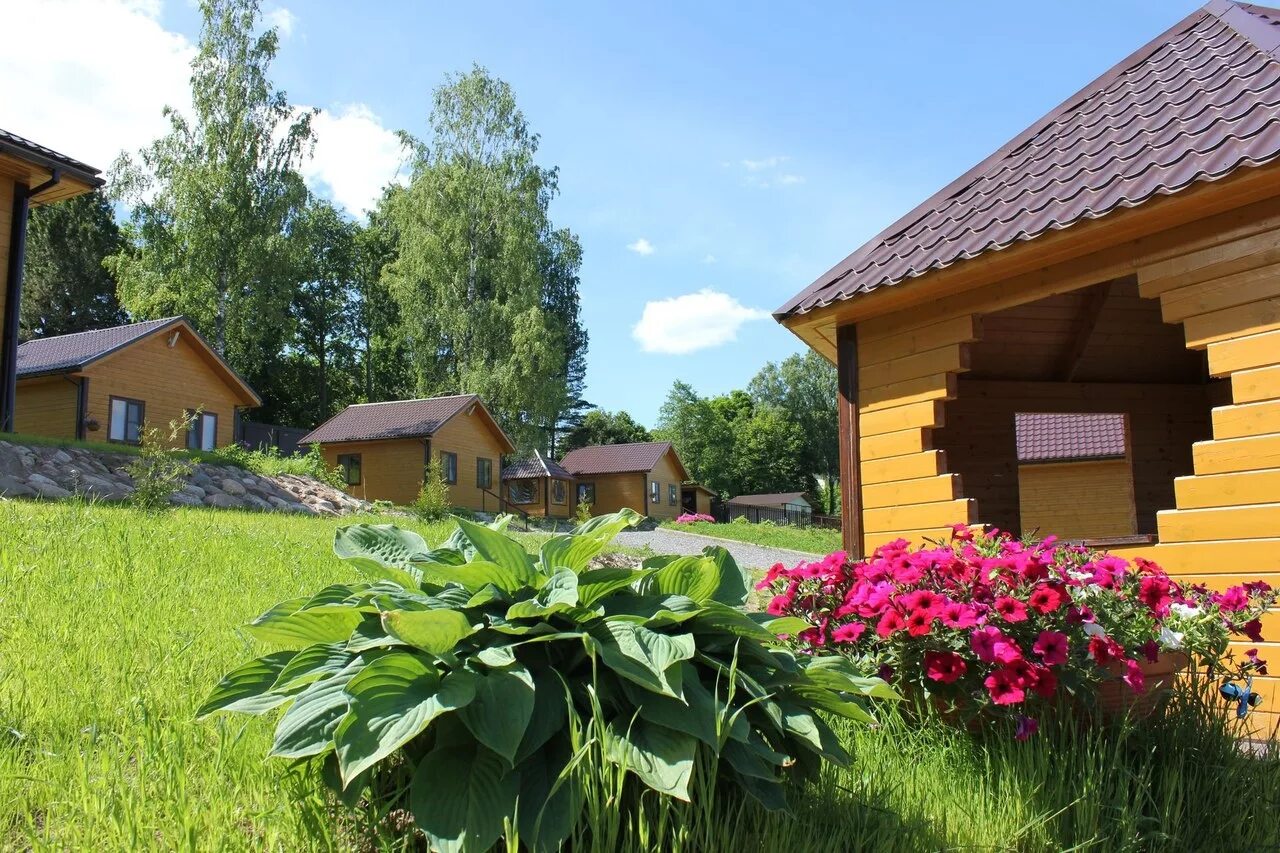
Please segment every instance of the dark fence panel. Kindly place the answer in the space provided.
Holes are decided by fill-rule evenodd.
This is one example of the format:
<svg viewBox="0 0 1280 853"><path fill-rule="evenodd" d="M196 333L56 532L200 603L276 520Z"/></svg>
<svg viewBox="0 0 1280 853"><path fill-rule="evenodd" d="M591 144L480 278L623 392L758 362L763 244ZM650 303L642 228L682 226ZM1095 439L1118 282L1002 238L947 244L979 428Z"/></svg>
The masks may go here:
<svg viewBox="0 0 1280 853"><path fill-rule="evenodd" d="M306 450L299 446L300 439L308 433L307 429L278 425L255 423L241 420L239 424L239 433L236 438L238 443L250 449L264 450L272 447L277 448L283 456L293 455Z"/></svg>
<svg viewBox="0 0 1280 853"><path fill-rule="evenodd" d="M792 510L777 508L742 505L736 505L729 503L727 507L729 520L744 518L753 523L758 523L762 521L770 521L776 524L788 524L798 526L807 526L813 523L813 515L811 510Z"/></svg>

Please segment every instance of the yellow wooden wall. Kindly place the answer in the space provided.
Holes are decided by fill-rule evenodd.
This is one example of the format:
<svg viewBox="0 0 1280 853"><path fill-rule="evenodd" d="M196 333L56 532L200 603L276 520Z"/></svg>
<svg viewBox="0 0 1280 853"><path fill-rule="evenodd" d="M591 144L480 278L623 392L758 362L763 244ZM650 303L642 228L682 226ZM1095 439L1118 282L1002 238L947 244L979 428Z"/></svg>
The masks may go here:
<svg viewBox="0 0 1280 853"><path fill-rule="evenodd" d="M1065 539L1081 539L1128 536L1137 532L1132 463L1128 458L1057 463L1023 464L1018 467L1018 492L1021 533L1042 535L1053 534Z"/></svg>
<svg viewBox="0 0 1280 853"><path fill-rule="evenodd" d="M492 484L488 490L494 495L501 494L501 458L507 446L494 432L479 407L473 407L470 412L460 412L444 424L431 438L432 453L445 451L457 454L458 470L457 483L449 488L453 505L470 509L494 511L495 498L483 493L477 482L477 458L492 459Z"/></svg>
<svg viewBox="0 0 1280 853"><path fill-rule="evenodd" d="M583 475L578 478L577 483L595 483L596 500L591 506L591 513L595 516L616 512L625 507L631 508L642 515L645 511L645 491L648 487L648 474L644 472L629 472L629 473L598 475Z"/></svg>
<svg viewBox="0 0 1280 853"><path fill-rule="evenodd" d="M426 460L426 444L424 439L415 438L381 441L369 441L326 444L321 448L328 465L336 467L338 455L357 454L361 456L361 483L345 487L348 493L364 500L385 500L400 505L411 504L421 490Z"/></svg>
<svg viewBox="0 0 1280 853"><path fill-rule="evenodd" d="M515 481L509 480L503 482L503 497L509 499L507 487L511 482L533 482L535 499L532 504L517 505L531 516L541 518L566 519L572 517L576 509L576 485L574 481L560 481L565 489L564 502L557 504L554 498L554 481L544 477L524 478Z"/></svg>
<svg viewBox="0 0 1280 853"><path fill-rule="evenodd" d="M711 512L711 495L699 489L695 491L695 510L697 514L704 514L709 515Z"/></svg>
<svg viewBox="0 0 1280 853"><path fill-rule="evenodd" d="M656 480L659 484L659 497L657 502L651 502L649 508L649 516L661 519L674 519L683 512L680 501L681 485L685 476L678 470L672 451L668 451L658 462L651 473L647 475L648 480ZM676 490L676 499L673 504L669 499L669 492L672 485ZM643 513L643 506L633 508Z"/></svg>
<svg viewBox="0 0 1280 853"><path fill-rule="evenodd" d="M169 423L182 418L185 411L199 408L217 415L217 447L233 442L235 406L245 404L236 389L223 378L190 340L188 332L182 331L175 346L171 348L167 344L173 330L168 330L144 339L88 366L83 372L89 380L86 410L88 418L97 420L100 429L86 433L86 439L108 441L110 400L111 396L142 400L145 404L144 418L148 424L167 431ZM185 435L177 443L185 446Z"/></svg>
<svg viewBox="0 0 1280 853"><path fill-rule="evenodd" d="M21 434L45 436L56 438L75 439L77 434L79 379L63 375L18 381L15 410L15 431Z"/></svg>

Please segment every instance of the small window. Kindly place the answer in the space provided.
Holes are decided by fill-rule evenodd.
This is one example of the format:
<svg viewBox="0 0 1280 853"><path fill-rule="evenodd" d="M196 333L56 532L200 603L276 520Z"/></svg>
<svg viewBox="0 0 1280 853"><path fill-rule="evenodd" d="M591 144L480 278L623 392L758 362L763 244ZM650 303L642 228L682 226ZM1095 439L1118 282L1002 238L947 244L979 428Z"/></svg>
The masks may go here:
<svg viewBox="0 0 1280 853"><path fill-rule="evenodd" d="M477 487L487 489L492 488L492 460L487 458L477 458L476 477Z"/></svg>
<svg viewBox="0 0 1280 853"><path fill-rule="evenodd" d="M187 415L189 422L187 437L187 448L193 450L213 451L216 447L217 425L217 415L213 413L207 413L187 410Z"/></svg>
<svg viewBox="0 0 1280 853"><path fill-rule="evenodd" d="M668 484L668 499L669 505L674 506L678 504L678 490L676 484Z"/></svg>
<svg viewBox="0 0 1280 853"><path fill-rule="evenodd" d="M566 504L567 496L567 489L564 481L556 479L552 480L551 491L552 502L558 505L562 505Z"/></svg>
<svg viewBox="0 0 1280 853"><path fill-rule="evenodd" d="M536 496L535 481L531 480L514 480L509 482L508 491L508 499L512 504L522 505L534 503Z"/></svg>
<svg viewBox="0 0 1280 853"><path fill-rule="evenodd" d="M579 483L577 487L577 503L584 504L594 505L596 501L596 489L594 483Z"/></svg>
<svg viewBox="0 0 1280 853"><path fill-rule="evenodd" d="M145 404L141 401L124 398L110 397L110 406L108 437L111 441L135 444L139 443L145 412Z"/></svg>
<svg viewBox="0 0 1280 853"><path fill-rule="evenodd" d="M452 485L457 484L457 453L442 451L439 455L444 479L446 483Z"/></svg>
<svg viewBox="0 0 1280 853"><path fill-rule="evenodd" d="M345 484L350 486L361 484L361 454L339 454L337 457L337 465L342 470Z"/></svg>
<svg viewBox="0 0 1280 853"><path fill-rule="evenodd" d="M650 482L650 503L657 504L660 502L660 483L655 480Z"/></svg>

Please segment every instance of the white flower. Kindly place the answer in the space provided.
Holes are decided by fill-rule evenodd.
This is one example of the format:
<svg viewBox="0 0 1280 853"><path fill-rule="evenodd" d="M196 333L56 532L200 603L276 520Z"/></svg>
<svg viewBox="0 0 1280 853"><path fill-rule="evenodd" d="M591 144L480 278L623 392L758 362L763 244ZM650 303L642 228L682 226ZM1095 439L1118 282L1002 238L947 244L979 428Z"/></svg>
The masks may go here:
<svg viewBox="0 0 1280 853"><path fill-rule="evenodd" d="M1083 625L1084 632L1091 637L1105 636L1106 632L1104 628L1095 622L1088 622Z"/></svg>
<svg viewBox="0 0 1280 853"><path fill-rule="evenodd" d="M1166 626L1162 626L1160 634L1160 643L1165 649L1176 650L1182 648L1185 633L1175 632Z"/></svg>
<svg viewBox="0 0 1280 853"><path fill-rule="evenodd" d="M1197 606L1190 606L1179 603L1173 603L1169 606L1173 613L1182 618L1187 619L1200 615L1203 611Z"/></svg>
<svg viewBox="0 0 1280 853"><path fill-rule="evenodd" d="M1089 572L1081 572L1072 570L1068 570L1068 575L1073 579L1079 581L1089 580L1093 577L1093 573Z"/></svg>

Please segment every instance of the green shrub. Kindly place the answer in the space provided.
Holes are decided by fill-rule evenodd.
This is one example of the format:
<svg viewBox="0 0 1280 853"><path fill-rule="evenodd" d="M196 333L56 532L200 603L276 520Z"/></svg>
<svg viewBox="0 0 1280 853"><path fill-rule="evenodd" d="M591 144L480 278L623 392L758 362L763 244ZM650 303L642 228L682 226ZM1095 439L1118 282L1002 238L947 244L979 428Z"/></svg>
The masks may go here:
<svg viewBox="0 0 1280 853"><path fill-rule="evenodd" d="M343 489L345 485L341 468L329 466L319 444L311 444L306 454L286 456L281 455L278 448L273 447L251 450L233 444L218 449L211 454L215 462L234 465L264 476L293 475L311 477L337 489Z"/></svg>
<svg viewBox="0 0 1280 853"><path fill-rule="evenodd" d="M592 517L591 510L592 506L590 502L578 502L575 509L574 518L577 524L582 525L590 521Z"/></svg>
<svg viewBox="0 0 1280 853"><path fill-rule="evenodd" d="M590 568L591 562L620 530L641 520L628 509L547 539L536 559L498 530L461 519L453 536L434 551L416 534L388 525L356 525L338 530L334 550L367 580L328 586L315 595L280 602L246 628L259 640L283 647L236 669L223 678L197 714L225 711L259 714L282 707L271 755L306 760L349 806L364 801L378 815L405 808L435 850L485 850L500 837L534 851L553 850L577 828L589 793L584 779L631 774L630 799L612 807L633 810L644 788L679 801L713 797L716 789L744 792L772 809L785 808L784 781L792 775L815 776L825 760L844 766L850 759L819 710L866 724L868 697L898 698L882 680L860 676L840 656L797 656L783 647L775 635L799 630L800 621L744 612L748 579L725 550L711 547L700 557L653 557L640 568Z"/></svg>
<svg viewBox="0 0 1280 853"><path fill-rule="evenodd" d="M153 513L168 508L170 496L182 486L187 476L194 470L196 463L185 450L174 449L185 436L196 415L190 414L169 423L167 431L144 423L140 431L138 453L125 468L133 481L134 490L129 499L133 506Z"/></svg>
<svg viewBox="0 0 1280 853"><path fill-rule="evenodd" d="M443 518L450 513L451 507L449 488L444 476L443 466L438 456L433 456L424 469L423 483L417 496L409 508L420 520L431 521Z"/></svg>

